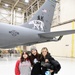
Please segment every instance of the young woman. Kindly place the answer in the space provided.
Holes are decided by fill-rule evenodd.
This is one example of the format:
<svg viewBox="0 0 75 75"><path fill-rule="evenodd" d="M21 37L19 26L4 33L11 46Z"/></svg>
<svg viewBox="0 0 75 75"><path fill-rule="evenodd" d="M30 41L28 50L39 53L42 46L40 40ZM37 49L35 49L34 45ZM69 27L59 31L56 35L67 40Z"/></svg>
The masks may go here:
<svg viewBox="0 0 75 75"><path fill-rule="evenodd" d="M41 69L40 58L40 54L38 54L37 49L34 47L32 47L31 50L31 56L30 56L32 67L31 75L40 75L41 73Z"/></svg>
<svg viewBox="0 0 75 75"><path fill-rule="evenodd" d="M31 75L31 63L29 59L28 54L27 52L23 52L21 56L20 60L17 61L15 67L15 75Z"/></svg>
<svg viewBox="0 0 75 75"><path fill-rule="evenodd" d="M41 51L41 61L42 71L42 75L47 75L47 72L49 72L49 74L48 75L55 75L53 74L58 72L60 68L60 64L52 57L48 51L49 50L45 47L43 47Z"/></svg>

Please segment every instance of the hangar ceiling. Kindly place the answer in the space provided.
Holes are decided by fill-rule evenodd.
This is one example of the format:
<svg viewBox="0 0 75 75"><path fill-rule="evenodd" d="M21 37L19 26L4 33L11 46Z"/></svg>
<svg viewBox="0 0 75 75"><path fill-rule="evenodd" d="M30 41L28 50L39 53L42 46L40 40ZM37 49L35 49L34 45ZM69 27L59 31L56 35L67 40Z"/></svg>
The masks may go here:
<svg viewBox="0 0 75 75"><path fill-rule="evenodd" d="M28 20L29 18L27 17L32 14L33 12L30 11L31 8L31 6L34 6L34 13L37 9L36 7L40 7L44 3L45 0L29 0L29 3L26 3L24 0L0 0L0 22L3 22L3 23L15 24L15 25L21 24ZM27 14L28 12L32 12L31 13L25 16L24 14L26 13ZM17 14L21 16L16 16ZM38 2L39 2L39 5L38 5ZM18 22L16 20L18 20ZM26 20L24 21L24 20ZM18 10L19 9L19 10ZM26 12L27 12L27 13ZM9 13L9 14L8 13ZM9 19L9 20L8 20ZM20 20L20 21L19 21ZM22 20L22 21L21 20ZM20 22L21 21L21 22Z"/></svg>
<svg viewBox="0 0 75 75"><path fill-rule="evenodd" d="M30 0L29 1L29 3L27 3L23 0L0 0L0 4L6 4L4 3L9 4L9 6L13 8L14 4L16 9L17 6L18 7L23 9L24 10L35 1L35 0ZM41 3L43 1L44 2L46 0L41 0ZM36 0L37 1L38 1L40 0Z"/></svg>
<svg viewBox="0 0 75 75"><path fill-rule="evenodd" d="M5 23L7 23L17 25L23 24L25 22L30 19L31 16L32 18L32 14L34 14L36 10L38 10L42 4L43 4L45 0L29 0L29 3L27 3L23 0L0 0L0 22ZM57 2L55 14L54 16L53 25L55 25L59 22L61 21L59 21L60 15L59 17L60 13L59 10L60 12L60 4L58 3ZM18 9L19 7L19 11ZM5 5L6 4L8 5Z"/></svg>

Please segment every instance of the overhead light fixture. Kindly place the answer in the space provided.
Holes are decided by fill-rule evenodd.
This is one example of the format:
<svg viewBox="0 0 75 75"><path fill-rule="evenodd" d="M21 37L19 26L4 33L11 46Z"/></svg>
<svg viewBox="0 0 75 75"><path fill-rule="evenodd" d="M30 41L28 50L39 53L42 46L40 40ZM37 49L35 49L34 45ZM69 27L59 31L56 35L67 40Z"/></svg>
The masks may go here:
<svg viewBox="0 0 75 75"><path fill-rule="evenodd" d="M18 11L21 11L21 8L18 8Z"/></svg>
<svg viewBox="0 0 75 75"><path fill-rule="evenodd" d="M25 0L26 3L29 3L29 0Z"/></svg>
<svg viewBox="0 0 75 75"><path fill-rule="evenodd" d="M6 4L4 5L7 7L10 5Z"/></svg>

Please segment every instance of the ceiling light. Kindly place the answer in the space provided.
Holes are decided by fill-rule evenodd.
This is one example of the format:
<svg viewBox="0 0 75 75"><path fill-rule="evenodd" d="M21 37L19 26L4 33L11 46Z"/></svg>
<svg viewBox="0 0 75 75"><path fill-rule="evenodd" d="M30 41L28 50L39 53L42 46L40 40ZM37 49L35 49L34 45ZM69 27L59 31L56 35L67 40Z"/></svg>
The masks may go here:
<svg viewBox="0 0 75 75"><path fill-rule="evenodd" d="M18 8L18 11L21 11L21 8Z"/></svg>
<svg viewBox="0 0 75 75"><path fill-rule="evenodd" d="M29 0L25 0L26 3L29 3Z"/></svg>
<svg viewBox="0 0 75 75"><path fill-rule="evenodd" d="M4 5L7 7L10 5L6 4Z"/></svg>

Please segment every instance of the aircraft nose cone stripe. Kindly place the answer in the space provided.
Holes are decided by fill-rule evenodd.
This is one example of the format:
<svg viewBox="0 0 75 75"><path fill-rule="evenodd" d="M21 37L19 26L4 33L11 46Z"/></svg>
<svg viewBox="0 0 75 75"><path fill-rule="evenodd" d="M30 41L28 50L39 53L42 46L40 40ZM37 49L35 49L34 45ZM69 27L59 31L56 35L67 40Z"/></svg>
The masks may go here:
<svg viewBox="0 0 75 75"><path fill-rule="evenodd" d="M14 30L8 32L13 36L15 36L19 35L19 32L18 32Z"/></svg>

